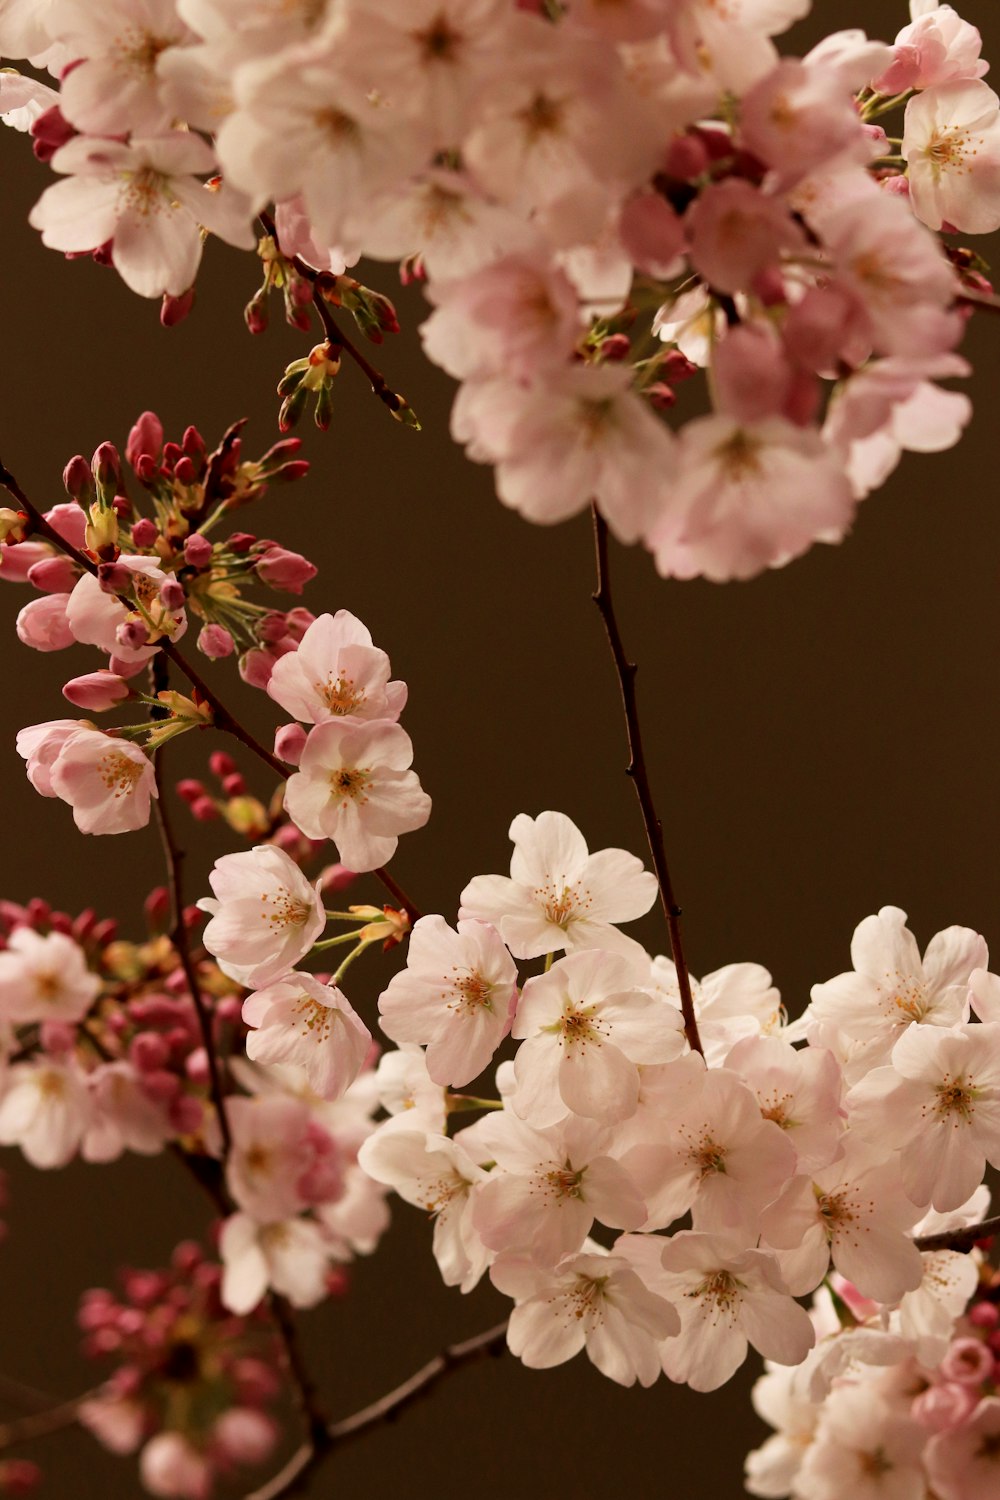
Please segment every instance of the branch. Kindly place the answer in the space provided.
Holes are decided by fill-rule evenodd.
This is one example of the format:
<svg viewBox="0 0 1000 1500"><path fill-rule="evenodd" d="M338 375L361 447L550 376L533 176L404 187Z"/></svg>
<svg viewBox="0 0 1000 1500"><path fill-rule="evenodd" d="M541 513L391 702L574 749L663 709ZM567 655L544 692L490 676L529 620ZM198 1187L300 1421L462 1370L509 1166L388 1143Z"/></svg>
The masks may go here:
<svg viewBox="0 0 1000 1500"><path fill-rule="evenodd" d="M367 358L362 351L340 327L322 295L322 280L324 273L297 256L286 256L281 252L285 260L293 266L298 275L318 289L314 304L328 342L336 348L341 348L366 376L376 397L387 404L398 400L382 374ZM257 217L265 232L280 250L280 244L275 223L271 215L262 210Z"/></svg>
<svg viewBox="0 0 1000 1500"><path fill-rule="evenodd" d="M184 904L182 882L182 868L185 852L177 843L170 815L167 809L167 788L163 773L164 745L155 754L154 773L159 796L154 800L155 815L162 843L171 897L171 926L168 934L182 968L197 1016L208 1065L210 1094L217 1116L222 1143L222 1159L224 1164L228 1157L232 1142L225 1106L225 1100L212 1026L212 1016L203 996L191 952L184 917Z"/></svg>
<svg viewBox="0 0 1000 1500"><path fill-rule="evenodd" d="M0 1425L0 1453L12 1446L54 1433L76 1424L80 1406L99 1392L96 1388L47 1409L34 1412Z"/></svg>
<svg viewBox="0 0 1000 1500"><path fill-rule="evenodd" d="M635 686L637 666L626 653L615 613L610 578L607 525L594 504L592 510L598 586L592 596L602 618L616 668L625 716L630 759L625 773L632 779L639 802L669 935L671 954L676 969L685 1034L692 1050L703 1054L695 1013L689 973L684 955L680 925L681 909L675 899L664 847L662 825L655 808L644 755Z"/></svg>
<svg viewBox="0 0 1000 1500"><path fill-rule="evenodd" d="M920 1237L913 1241L920 1251L932 1251L948 1249L963 1252L971 1251L981 1240L1000 1234L1000 1216L996 1216L976 1224Z"/></svg>
<svg viewBox="0 0 1000 1500"><path fill-rule="evenodd" d="M468 1340L451 1346L426 1364L407 1380L378 1400L339 1422L330 1425L324 1430L320 1444L305 1444L271 1480L248 1496L244 1500L277 1500L281 1497L302 1492L303 1483L332 1450L376 1427L396 1420L404 1410L429 1394L455 1371L482 1358L499 1356L506 1347L506 1321Z"/></svg>
<svg viewBox="0 0 1000 1500"><path fill-rule="evenodd" d="M172 642L165 638L156 644L164 656L178 667L201 698L212 707L215 726L239 740L283 781L289 776L288 767L256 740L224 704ZM60 536L37 507L26 496L11 472L0 459L0 484L7 489L30 519L32 531L45 539L76 563L81 568L97 577L98 569L94 561ZM386 870L381 867L374 872L384 886L406 911L412 923L419 919L421 912ZM125 609L133 609L133 602L126 597L118 596Z"/></svg>

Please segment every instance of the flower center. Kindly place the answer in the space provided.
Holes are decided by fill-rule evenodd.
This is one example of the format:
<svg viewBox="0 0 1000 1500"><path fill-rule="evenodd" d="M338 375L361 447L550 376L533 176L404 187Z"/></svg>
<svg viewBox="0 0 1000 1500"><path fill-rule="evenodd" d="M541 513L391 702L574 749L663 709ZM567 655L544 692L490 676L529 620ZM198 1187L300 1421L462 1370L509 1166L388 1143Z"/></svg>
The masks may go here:
<svg viewBox="0 0 1000 1500"><path fill-rule="evenodd" d="M315 111L313 115L314 123L325 136L331 146L338 148L352 143L359 133L358 123L354 118L334 106L328 106Z"/></svg>
<svg viewBox="0 0 1000 1500"><path fill-rule="evenodd" d="M453 998L448 1001L448 1008L460 1011L467 1015L483 1010L493 1012L492 993L493 985L476 970L454 979L451 992Z"/></svg>
<svg viewBox="0 0 1000 1500"><path fill-rule="evenodd" d="M261 913L261 919L275 929L302 926L307 919L311 909L308 904L295 898L286 888L275 894L262 893L261 898L264 908Z"/></svg>
<svg viewBox="0 0 1000 1500"><path fill-rule="evenodd" d="M546 1032L557 1034L560 1040L560 1044L569 1047L579 1047L581 1051L585 1051L588 1043L600 1046L602 1042L600 1024L595 1019L593 1007L578 1010L573 1008L570 1002L566 1001L563 1015L558 1021L542 1029Z"/></svg>
<svg viewBox="0 0 1000 1500"><path fill-rule="evenodd" d="M168 178L149 166L130 174L124 174L125 186L125 206L127 211L145 218L161 211L169 199ZM137 596L141 598L140 584L133 584Z"/></svg>
<svg viewBox="0 0 1000 1500"><path fill-rule="evenodd" d="M569 1317L580 1320L588 1316L601 1318L601 1306L608 1277L595 1278L579 1275L566 1297L566 1309Z"/></svg>
<svg viewBox="0 0 1000 1500"><path fill-rule="evenodd" d="M342 676L335 679L331 676L322 684L317 684L318 693L326 705L334 715L348 715L354 713L366 696L365 690L356 688L353 680Z"/></svg>
<svg viewBox="0 0 1000 1500"><path fill-rule="evenodd" d="M951 1075L946 1074L941 1082L934 1087L935 1098L934 1111L937 1118L942 1121L950 1120L952 1124L970 1123L974 1114L974 1108L977 1091L963 1075L953 1079Z"/></svg>
<svg viewBox="0 0 1000 1500"><path fill-rule="evenodd" d="M173 39L160 37L136 28L130 28L114 40L112 51L114 66L119 70L148 77L154 74L158 57L173 44Z"/></svg>
<svg viewBox="0 0 1000 1500"><path fill-rule="evenodd" d="M712 1305L716 1319L723 1317L734 1321L740 1305L740 1284L732 1274L725 1270L720 1269L710 1273L695 1287L684 1294L688 1298L704 1300Z"/></svg>
<svg viewBox="0 0 1000 1500"><path fill-rule="evenodd" d="M336 1009L322 1005L310 996L302 995L293 1009L295 1030L304 1038L311 1038L317 1045L326 1042L334 1032L337 1016Z"/></svg>
<svg viewBox="0 0 1000 1500"><path fill-rule="evenodd" d="M583 1170L576 1170L568 1160L566 1163L538 1176L536 1180L538 1185L547 1196L552 1195L556 1200L568 1198L579 1200L583 1198L582 1185L585 1174Z"/></svg>
<svg viewBox="0 0 1000 1500"><path fill-rule="evenodd" d="M98 775L115 799L130 795L143 774L144 767L119 751L108 751L98 763Z"/></svg>
<svg viewBox="0 0 1000 1500"><path fill-rule="evenodd" d="M414 38L419 44L426 60L453 62L457 55L462 38L461 34L453 29L446 15L442 12L438 14L430 25L424 31L413 33Z"/></svg>
<svg viewBox="0 0 1000 1500"><path fill-rule="evenodd" d="M548 921L564 930L573 922L585 916L592 903L591 897L576 884L558 887L551 881L544 886L534 890L534 899L541 906Z"/></svg>
<svg viewBox="0 0 1000 1500"><path fill-rule="evenodd" d="M562 123L565 109L561 102L542 93L538 93L520 113L519 117L526 127L529 139L536 140L543 135L557 133Z"/></svg>
<svg viewBox="0 0 1000 1500"><path fill-rule="evenodd" d="M927 145L923 149L923 155L932 167L936 179L945 171L956 171L967 174L971 169L971 163L966 163L966 157L977 155L979 141L960 129L954 129L948 132L936 132Z"/></svg>
<svg viewBox="0 0 1000 1500"><path fill-rule="evenodd" d="M330 772L330 784L333 797L346 807L349 801L354 800L363 804L368 801L365 790L371 776L367 769L342 767Z"/></svg>
<svg viewBox="0 0 1000 1500"><path fill-rule="evenodd" d="M763 446L759 439L742 430L737 430L723 443L715 451L725 477L733 483L761 474L762 470L759 454Z"/></svg>

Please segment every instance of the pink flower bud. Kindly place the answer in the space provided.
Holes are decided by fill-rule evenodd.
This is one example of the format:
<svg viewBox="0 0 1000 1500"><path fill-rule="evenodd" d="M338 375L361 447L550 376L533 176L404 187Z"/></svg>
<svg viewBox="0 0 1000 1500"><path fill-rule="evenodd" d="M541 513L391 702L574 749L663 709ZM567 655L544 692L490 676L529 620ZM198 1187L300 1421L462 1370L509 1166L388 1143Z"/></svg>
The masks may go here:
<svg viewBox="0 0 1000 1500"><path fill-rule="evenodd" d="M167 578L160 588L160 600L164 608L173 611L182 610L186 601L186 594L182 584L174 578Z"/></svg>
<svg viewBox="0 0 1000 1500"><path fill-rule="evenodd" d="M9 542L0 546L0 581L14 583L25 582L32 567L53 555L47 543L26 540L21 542Z"/></svg>
<svg viewBox="0 0 1000 1500"><path fill-rule="evenodd" d="M203 784L198 780L191 778L180 779L176 784L176 792L190 805L208 794Z"/></svg>
<svg viewBox="0 0 1000 1500"><path fill-rule="evenodd" d="M140 1455L140 1474L143 1485L153 1496L176 1497L180 1500L208 1500L212 1489L212 1471L208 1460L196 1450L178 1432L162 1431L147 1442Z"/></svg>
<svg viewBox="0 0 1000 1500"><path fill-rule="evenodd" d="M162 423L156 414L148 410L141 415L132 428L126 443L125 455L128 462L134 469L140 456L147 455L157 459L163 446L164 434Z"/></svg>
<svg viewBox="0 0 1000 1500"><path fill-rule="evenodd" d="M74 587L79 575L75 565L67 556L49 556L31 565L27 573L27 579L36 588L45 593L70 593Z"/></svg>
<svg viewBox="0 0 1000 1500"><path fill-rule="evenodd" d="M67 620L68 593L45 595L29 602L19 613L16 620L16 632L22 643L38 651L49 652L63 649L75 643L75 638Z"/></svg>
<svg viewBox="0 0 1000 1500"><path fill-rule="evenodd" d="M233 1407L217 1419L212 1430L212 1444L230 1462L249 1466L262 1463L272 1452L278 1437L277 1424L264 1413L249 1407Z"/></svg>
<svg viewBox="0 0 1000 1500"><path fill-rule="evenodd" d="M86 513L75 503L62 502L44 513L46 519L62 540L79 549L85 545L87 518Z"/></svg>
<svg viewBox="0 0 1000 1500"><path fill-rule="evenodd" d="M138 660L132 659L125 660L112 654L109 659L108 668L124 679L132 679L144 671L146 664L142 659Z"/></svg>
<svg viewBox="0 0 1000 1500"><path fill-rule="evenodd" d="M709 153L704 141L695 135L685 134L674 138L666 150L663 160L663 170L666 175L680 181L689 181L701 175L707 170L709 163Z"/></svg>
<svg viewBox="0 0 1000 1500"><path fill-rule="evenodd" d="M223 778L223 791L227 797L240 797L245 795L247 790L246 783L242 775L237 771Z"/></svg>
<svg viewBox="0 0 1000 1500"><path fill-rule="evenodd" d="M668 410L676 404L677 398L676 394L672 387L663 381L652 382L646 389L644 393L654 408L658 410Z"/></svg>
<svg viewBox="0 0 1000 1500"><path fill-rule="evenodd" d="M285 616L286 628L293 640L297 642L301 640L306 631L315 621L316 617L312 612L301 606L297 606L287 612Z"/></svg>
<svg viewBox="0 0 1000 1500"><path fill-rule="evenodd" d="M248 552L256 544L257 538L252 534L241 532L234 532L228 539L228 549L236 553L241 554Z"/></svg>
<svg viewBox="0 0 1000 1500"><path fill-rule="evenodd" d="M174 476L179 483L189 486L196 482L197 472L191 459L183 453L174 466Z"/></svg>
<svg viewBox="0 0 1000 1500"><path fill-rule="evenodd" d="M212 544L207 537L196 533L186 539L184 547L184 558L187 565L200 569L206 567L211 562L213 554Z"/></svg>
<svg viewBox="0 0 1000 1500"><path fill-rule="evenodd" d="M971 1337L955 1339L950 1346L941 1363L940 1372L947 1380L970 1385L978 1385L992 1375L994 1360L989 1348L981 1340Z"/></svg>
<svg viewBox="0 0 1000 1500"><path fill-rule="evenodd" d="M275 734L274 743L274 753L280 759L294 766L298 766L307 738L306 728L296 722L279 727Z"/></svg>
<svg viewBox="0 0 1000 1500"><path fill-rule="evenodd" d="M246 1357L235 1360L229 1372L237 1389L240 1401L246 1404L263 1404L274 1398L280 1388L280 1380L276 1372L262 1361L251 1357Z"/></svg>
<svg viewBox="0 0 1000 1500"><path fill-rule="evenodd" d="M161 325L167 328L175 326L184 320L189 314L193 306L195 298L195 291L193 287L179 296L168 294L164 295L161 305L160 317Z"/></svg>
<svg viewBox="0 0 1000 1500"><path fill-rule="evenodd" d="M209 758L209 769L215 777L222 779L235 773L238 768L233 758L224 750L219 749L212 752Z"/></svg>
<svg viewBox="0 0 1000 1500"><path fill-rule="evenodd" d="M207 623L200 631L196 641L197 648L201 653L214 660L230 656L235 651L235 642L230 632L218 623Z"/></svg>
<svg viewBox="0 0 1000 1500"><path fill-rule="evenodd" d="M160 471L160 465L150 454L141 454L137 459L135 466L136 475L143 484L149 486L154 482Z"/></svg>
<svg viewBox="0 0 1000 1500"><path fill-rule="evenodd" d="M94 498L93 476L86 460L82 455L75 455L66 465L63 472L63 482L65 490L75 500L88 505Z"/></svg>
<svg viewBox="0 0 1000 1500"><path fill-rule="evenodd" d="M93 476L99 487L117 491L121 481L121 460L116 448L111 442L104 442L95 450L91 465Z"/></svg>
<svg viewBox="0 0 1000 1500"><path fill-rule="evenodd" d="M344 891L351 885L356 878L356 873L340 863L335 863L326 867L322 872L320 889L324 896Z"/></svg>
<svg viewBox="0 0 1000 1500"><path fill-rule="evenodd" d="M120 562L98 564L97 576L100 587L105 593L116 595L127 593L131 586L133 579L133 573Z"/></svg>
<svg viewBox="0 0 1000 1500"><path fill-rule="evenodd" d="M40 1036L42 1047L48 1054L55 1055L66 1054L72 1050L76 1041L76 1030L73 1025L59 1021L47 1021L42 1024L40 1031Z"/></svg>
<svg viewBox="0 0 1000 1500"><path fill-rule="evenodd" d="M99 670L70 680L62 687L63 696L77 707L89 712L104 712L129 697L130 692L128 685L121 677L107 670Z"/></svg>
<svg viewBox="0 0 1000 1500"><path fill-rule="evenodd" d="M303 556L274 545L257 560L255 570L259 578L270 587L295 594L301 594L304 584L316 575L318 569Z"/></svg>
<svg viewBox="0 0 1000 1500"><path fill-rule="evenodd" d="M932 1386L915 1399L911 1408L911 1416L922 1426L934 1431L953 1429L964 1424L977 1404L977 1398L969 1387L950 1383Z"/></svg>
<svg viewBox="0 0 1000 1500"><path fill-rule="evenodd" d="M21 1497L33 1495L42 1483L43 1473L37 1464L27 1459L13 1459L0 1462L0 1491L11 1497Z"/></svg>
<svg viewBox="0 0 1000 1500"><path fill-rule="evenodd" d="M253 648L242 655L239 661L240 676L247 684L265 690L274 667L275 657L261 649Z"/></svg>
<svg viewBox="0 0 1000 1500"><path fill-rule="evenodd" d="M134 650L140 649L148 644L148 638L146 628L143 622L137 618L128 618L116 627L116 639L118 644L125 649Z"/></svg>
<svg viewBox="0 0 1000 1500"><path fill-rule="evenodd" d="M975 1327L992 1330L996 1328L1000 1318L1000 1310L994 1302L977 1302L970 1308L967 1314L968 1321Z"/></svg>
<svg viewBox="0 0 1000 1500"><path fill-rule="evenodd" d="M156 1072L165 1068L169 1059L169 1051L162 1037L153 1032L145 1031L137 1034L131 1041L128 1051L129 1060L138 1071L144 1073Z"/></svg>
<svg viewBox="0 0 1000 1500"><path fill-rule="evenodd" d="M207 450L205 441L196 426L190 425L185 430L182 439L182 448L184 453L197 462L204 458Z"/></svg>
<svg viewBox="0 0 1000 1500"><path fill-rule="evenodd" d="M206 822L215 821L219 816L219 811L211 797L206 796L197 799L190 804L192 814L197 821Z"/></svg>
<svg viewBox="0 0 1000 1500"><path fill-rule="evenodd" d="M153 548L160 534L156 526L149 518L141 518L132 525L131 532L131 538L134 545L140 549Z"/></svg>

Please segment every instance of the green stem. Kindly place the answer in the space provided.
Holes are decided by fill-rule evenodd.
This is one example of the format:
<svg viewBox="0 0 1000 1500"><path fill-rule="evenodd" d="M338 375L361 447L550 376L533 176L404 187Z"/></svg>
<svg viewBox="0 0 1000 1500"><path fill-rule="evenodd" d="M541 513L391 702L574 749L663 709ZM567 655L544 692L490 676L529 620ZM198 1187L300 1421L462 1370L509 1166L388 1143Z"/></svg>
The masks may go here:
<svg viewBox="0 0 1000 1500"><path fill-rule="evenodd" d="M372 944L381 940L379 938L361 939L355 948L349 952L333 975L330 982L331 986L337 987L349 966Z"/></svg>

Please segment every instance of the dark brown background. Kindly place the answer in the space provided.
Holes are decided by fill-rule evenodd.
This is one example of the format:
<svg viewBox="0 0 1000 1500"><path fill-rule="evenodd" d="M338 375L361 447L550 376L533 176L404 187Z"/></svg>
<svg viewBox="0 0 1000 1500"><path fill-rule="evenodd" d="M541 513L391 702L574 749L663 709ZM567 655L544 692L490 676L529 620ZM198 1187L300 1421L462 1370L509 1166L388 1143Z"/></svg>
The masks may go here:
<svg viewBox="0 0 1000 1500"><path fill-rule="evenodd" d="M904 906L921 940L953 921L995 933L997 905L996 749L997 415L1000 326L983 317L966 339L978 415L962 446L945 456L907 458L889 485L862 505L852 537L745 585L665 584L639 549L614 555L624 633L638 657L648 750L696 973L745 958L769 965L793 1015L806 1003L809 984L844 969L854 923L886 901ZM358 612L412 689L405 722L436 811L427 830L404 839L395 869L425 910L453 911L471 873L506 869L510 817L555 806L575 818L592 844L644 848L638 813L624 775L623 731L609 658L592 602L593 566L586 518L550 531L529 527L495 502L490 471L469 465L447 437L450 382L423 362L414 330L422 299L399 295L406 331L381 352L387 376L409 395L425 423L421 435L396 427L346 367L330 433L304 432L314 471L306 484L274 492L247 524L309 554L322 570L303 603ZM236 417L249 414L248 450L263 450L276 434L275 380L309 342L280 324L253 341L239 319L256 277L253 261L210 244L194 317L171 332L109 272L44 251L24 219L49 174L31 160L24 138L0 134L6 214L2 264L3 456L39 503L56 503L64 460L108 437L120 444L141 409L156 408L174 437L192 421L211 439ZM649 1392L619 1390L581 1360L543 1375L506 1360L468 1370L398 1425L341 1454L312 1485L313 1495L456 1493L575 1500L654 1487L676 1500L738 1496L744 1451L763 1435L746 1399L755 1364L721 1393L703 1398L661 1382ZM205 1207L169 1159L41 1174L4 1151L12 1189L8 1239L0 1251L1 1371L66 1396L95 1379L75 1351L74 1307L81 1288L108 1283L118 1264L162 1265L177 1239L204 1231ZM120 915L124 932L141 932L141 894L160 877L153 833L102 841L76 836L67 808L31 793L11 744L18 725L64 715L61 681L93 664L83 651L50 658L28 653L13 637L13 619L29 592L5 588L4 895ZM380 1255L357 1266L351 1296L302 1319L309 1352L336 1414L371 1400L446 1343L488 1326L505 1306L487 1286L465 1298L440 1286L422 1216L401 1204ZM72 1500L139 1495L133 1463L110 1458L86 1435L66 1434L44 1446L49 1496ZM813 20L792 33L800 48L833 26L856 24L890 37L906 18L901 4L820 0ZM267 739L275 721L268 700L219 671L223 691ZM183 825L192 834L191 896L226 843L223 831ZM994 0L966 0L961 11L983 29L986 54L1000 59L1000 17ZM197 771L205 746L185 745L174 761ZM259 793L271 788L245 755L240 762ZM641 933L652 946L665 940L654 915ZM368 275L394 295L392 267Z"/></svg>

